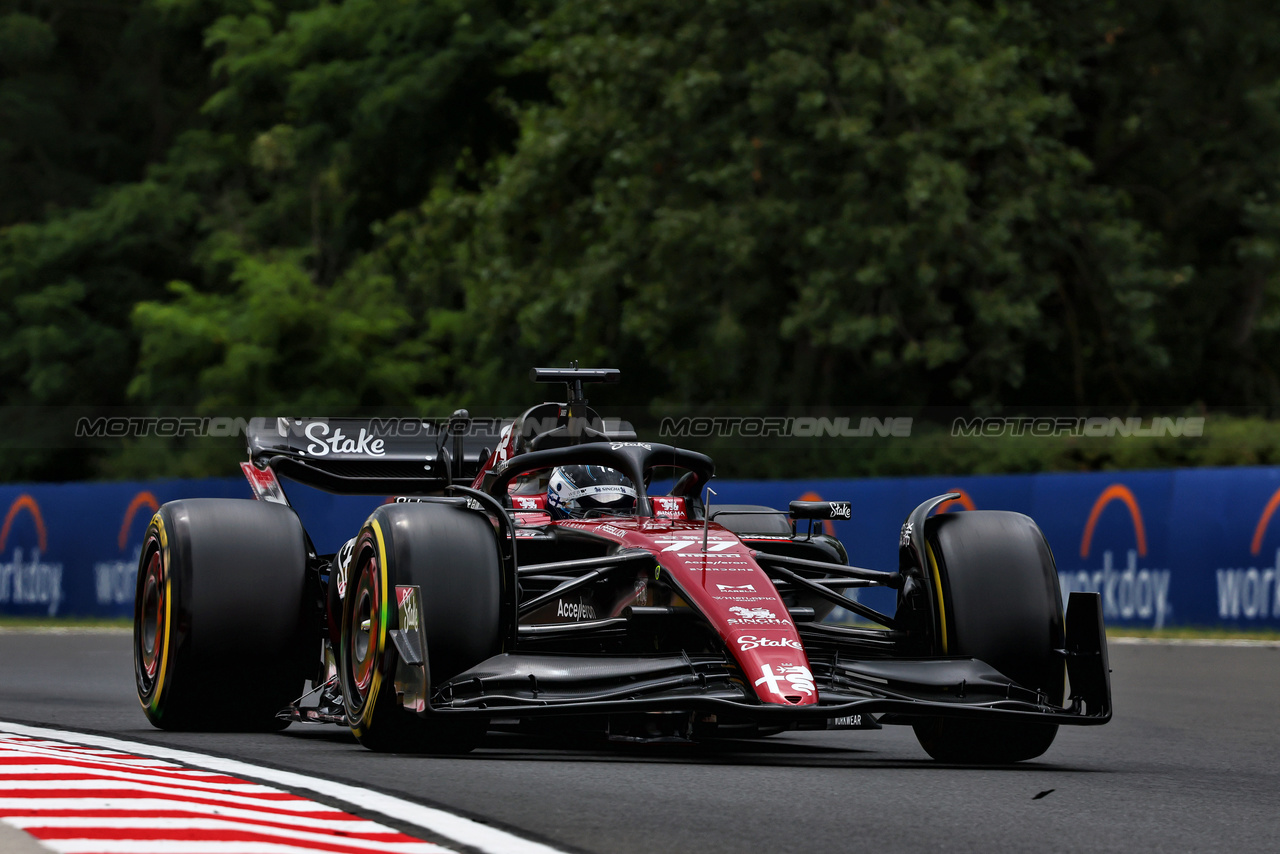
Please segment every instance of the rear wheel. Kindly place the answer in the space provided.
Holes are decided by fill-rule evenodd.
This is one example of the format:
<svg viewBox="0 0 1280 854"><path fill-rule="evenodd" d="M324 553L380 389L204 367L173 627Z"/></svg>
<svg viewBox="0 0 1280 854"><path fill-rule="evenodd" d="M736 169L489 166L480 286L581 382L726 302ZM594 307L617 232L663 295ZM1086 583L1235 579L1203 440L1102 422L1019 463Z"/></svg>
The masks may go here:
<svg viewBox="0 0 1280 854"><path fill-rule="evenodd" d="M151 724L164 729L267 731L287 726L275 714L301 694L309 666L319 644L318 626L306 595L307 540L296 514L285 506L246 500L194 499L166 503L152 518L143 542L135 597L134 651L136 692Z"/></svg>
<svg viewBox="0 0 1280 854"><path fill-rule="evenodd" d="M471 750L484 733L484 722L429 710L430 688L501 651L500 621L501 565L494 530L487 516L451 503L388 504L375 510L356 541L342 607L339 645L340 675L349 726L364 746L377 751L456 753ZM400 633L400 644L423 664L404 659L392 633Z"/></svg>
<svg viewBox="0 0 1280 854"><path fill-rule="evenodd" d="M933 654L969 656L982 660L1025 688L1038 690L1053 704L1062 704L1065 684L1065 662L1057 651L1063 647L1063 621L1061 595L1052 555L1041 531L1028 516L1004 511L968 511L940 515L927 520L925 529L930 576L927 580L934 601ZM961 763L1010 763L1034 758L1046 752L1057 734L1056 724L938 717L923 719L913 726L919 742L934 760Z"/></svg>

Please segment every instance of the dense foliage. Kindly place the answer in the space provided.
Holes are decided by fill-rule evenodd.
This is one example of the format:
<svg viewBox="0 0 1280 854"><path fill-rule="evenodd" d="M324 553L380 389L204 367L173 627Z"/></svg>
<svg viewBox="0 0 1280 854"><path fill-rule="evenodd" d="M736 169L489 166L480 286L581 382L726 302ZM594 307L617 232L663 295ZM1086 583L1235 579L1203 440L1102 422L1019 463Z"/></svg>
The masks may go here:
<svg viewBox="0 0 1280 854"><path fill-rule="evenodd" d="M809 407L884 404L991 411L1239 407L1274 415L1280 392L1280 20L1259 0L1064 0L740 0L682 4L658 0L191 0L0 0L0 406L129 405L324 413L356 406L438 412L465 405L510 411L529 398L527 366L579 359L627 368L627 386L612 399L642 405ZM0 449L0 477L62 477L143 471L156 460L133 449L106 456ZM884 456L886 473L947 464L929 447L910 460ZM1118 463L1051 452L1032 466ZM1001 455L970 461L955 444L955 466L979 469Z"/></svg>

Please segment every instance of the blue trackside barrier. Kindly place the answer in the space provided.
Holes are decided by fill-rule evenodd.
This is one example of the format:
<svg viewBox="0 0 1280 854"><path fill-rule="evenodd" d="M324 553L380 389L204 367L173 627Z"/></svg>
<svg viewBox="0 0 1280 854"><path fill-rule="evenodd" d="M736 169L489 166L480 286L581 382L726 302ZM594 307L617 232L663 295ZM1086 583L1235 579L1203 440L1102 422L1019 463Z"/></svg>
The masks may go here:
<svg viewBox="0 0 1280 854"><path fill-rule="evenodd" d="M1026 475L841 480L716 482L717 502L760 504L782 508L798 497L852 500L854 519L829 523L847 546L852 564L880 568L896 568L898 530L906 514L924 498L954 490L963 496L944 510L995 509L1023 512L1037 519L1053 549L1063 589L1101 591L1107 623L1132 627L1221 626L1245 629L1280 629L1280 519L1280 467L1239 468ZM127 483L0 486L0 508L6 512L0 534L0 615L99 617L131 616L138 555L149 518L161 502L188 497L250 497L247 484L238 478ZM321 553L334 551L386 497L339 497L286 483L287 490ZM867 604L891 610L888 590L862 591Z"/></svg>
<svg viewBox="0 0 1280 854"><path fill-rule="evenodd" d="M7 508L0 532L0 616L132 617L138 558L150 518L163 502L196 497L252 499L247 481L240 477L144 482L0 485L0 508ZM385 498L337 496L290 484L289 495L321 552L334 550L357 530L369 512Z"/></svg>

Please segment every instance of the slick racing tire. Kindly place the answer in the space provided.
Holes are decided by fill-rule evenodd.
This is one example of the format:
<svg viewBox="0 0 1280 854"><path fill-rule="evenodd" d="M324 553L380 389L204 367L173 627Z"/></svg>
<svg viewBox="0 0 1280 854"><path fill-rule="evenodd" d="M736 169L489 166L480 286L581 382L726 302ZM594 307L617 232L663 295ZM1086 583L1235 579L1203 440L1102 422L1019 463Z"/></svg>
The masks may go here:
<svg viewBox="0 0 1280 854"><path fill-rule="evenodd" d="M934 655L970 656L985 662L1023 687L1040 691L1052 703L1061 705L1065 686L1065 661L1057 651L1063 648L1064 628L1060 588L1052 555L1043 534L1029 516L1005 511L967 511L934 516L926 521L927 558L934 603ZM913 725L917 739L931 757L943 762L997 764L1017 762L1040 756L1050 747L1057 733L1057 724L940 717L923 719Z"/></svg>
<svg viewBox="0 0 1280 854"><path fill-rule="evenodd" d="M146 716L156 727L172 730L269 731L288 726L275 715L299 696L319 646L319 625L307 593L308 541L296 514L288 507L254 500L194 499L166 503L151 519L141 551L134 610L134 662L137 693Z"/></svg>
<svg viewBox="0 0 1280 854"><path fill-rule="evenodd" d="M501 563L494 528L487 515L453 503L405 503L380 506L369 518L356 541L342 600L339 647L339 669L348 725L362 744L371 750L418 753L458 753L472 750L484 734L485 721L430 710L431 688L501 651L500 601L502 586ZM425 651L424 666L403 660L393 632L419 656Z"/></svg>

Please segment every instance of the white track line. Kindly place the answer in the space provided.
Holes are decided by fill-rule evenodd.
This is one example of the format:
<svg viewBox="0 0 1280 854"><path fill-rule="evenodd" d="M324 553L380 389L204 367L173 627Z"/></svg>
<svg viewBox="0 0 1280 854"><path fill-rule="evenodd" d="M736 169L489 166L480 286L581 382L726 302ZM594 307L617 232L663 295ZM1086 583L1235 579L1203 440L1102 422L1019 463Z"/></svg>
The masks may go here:
<svg viewBox="0 0 1280 854"><path fill-rule="evenodd" d="M293 792L302 791L311 792L349 804L363 811L376 813L409 824L488 854L564 854L559 849L518 836L471 819L364 788L224 758L119 739L0 721L0 732L103 748L177 762L238 777L246 777L279 785ZM263 850L272 854L282 850L285 845ZM207 854L217 854L222 849L208 849ZM200 854L196 849L187 848L188 854ZM57 848L70 854L75 854L68 848Z"/></svg>

